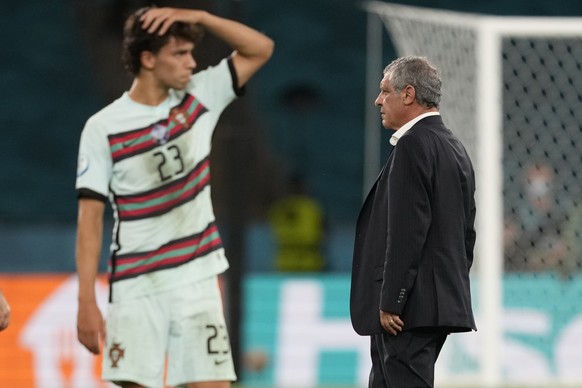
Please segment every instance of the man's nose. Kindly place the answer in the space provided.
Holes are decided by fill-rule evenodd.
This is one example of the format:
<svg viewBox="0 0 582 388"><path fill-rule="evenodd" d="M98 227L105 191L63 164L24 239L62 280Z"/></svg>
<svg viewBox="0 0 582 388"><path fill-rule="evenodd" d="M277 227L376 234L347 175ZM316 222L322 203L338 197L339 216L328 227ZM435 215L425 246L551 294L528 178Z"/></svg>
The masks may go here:
<svg viewBox="0 0 582 388"><path fill-rule="evenodd" d="M195 69L197 65L196 61L193 56L190 56L189 59L187 66L192 69Z"/></svg>

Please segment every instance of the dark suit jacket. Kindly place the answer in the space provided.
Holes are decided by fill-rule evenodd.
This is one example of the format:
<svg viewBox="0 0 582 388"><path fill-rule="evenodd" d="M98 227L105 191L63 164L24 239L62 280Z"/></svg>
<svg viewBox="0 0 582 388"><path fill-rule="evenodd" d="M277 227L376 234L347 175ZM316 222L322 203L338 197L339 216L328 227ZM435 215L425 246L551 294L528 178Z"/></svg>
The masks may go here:
<svg viewBox="0 0 582 388"><path fill-rule="evenodd" d="M430 116L422 119L400 138L363 205L357 221L353 261L350 306L352 324L356 332L362 335L380 334L383 330L379 318L379 309L399 315L404 322L404 329L431 327L446 327L450 332L476 330L471 304L469 276L476 236L474 226L476 208L474 199L475 183L473 167L465 149L459 140L444 125L440 116Z"/></svg>

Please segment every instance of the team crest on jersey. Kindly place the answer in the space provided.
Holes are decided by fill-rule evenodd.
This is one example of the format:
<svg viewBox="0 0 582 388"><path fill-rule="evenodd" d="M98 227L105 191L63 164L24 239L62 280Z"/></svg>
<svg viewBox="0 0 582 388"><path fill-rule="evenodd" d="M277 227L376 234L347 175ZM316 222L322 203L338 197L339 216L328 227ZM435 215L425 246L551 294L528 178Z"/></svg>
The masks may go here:
<svg viewBox="0 0 582 388"><path fill-rule="evenodd" d="M109 353L109 357L111 361L111 368L117 368L119 362L124 356L125 349L121 347L121 343L113 343L113 346L110 348Z"/></svg>
<svg viewBox="0 0 582 388"><path fill-rule="evenodd" d="M89 161L87 157L81 154L80 154L78 158L77 169L77 177L79 177L83 175L89 168Z"/></svg>
<svg viewBox="0 0 582 388"><path fill-rule="evenodd" d="M162 124L157 124L152 127L150 134L150 136L159 144L164 144L168 141L169 137L169 132L167 126L161 125Z"/></svg>
<svg viewBox="0 0 582 388"><path fill-rule="evenodd" d="M170 117L170 120L186 127L186 129L189 129L187 117L187 113L183 108L177 107L175 107L171 109L169 119Z"/></svg>

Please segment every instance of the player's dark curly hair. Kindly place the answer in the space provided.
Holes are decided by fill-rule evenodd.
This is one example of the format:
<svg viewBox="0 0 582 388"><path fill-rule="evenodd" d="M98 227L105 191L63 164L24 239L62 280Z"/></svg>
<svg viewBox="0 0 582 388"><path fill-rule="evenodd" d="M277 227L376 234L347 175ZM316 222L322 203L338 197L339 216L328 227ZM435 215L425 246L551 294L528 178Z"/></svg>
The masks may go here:
<svg viewBox="0 0 582 388"><path fill-rule="evenodd" d="M126 69L134 76L138 75L141 65L140 54L144 51L149 51L155 54L169 41L170 37L174 37L191 42L195 44L199 42L204 34L204 29L198 25L179 22L173 23L165 34L160 36L157 32L151 33L142 28L140 17L152 7L145 7L139 9L130 15L127 19L124 26L124 34L122 60Z"/></svg>

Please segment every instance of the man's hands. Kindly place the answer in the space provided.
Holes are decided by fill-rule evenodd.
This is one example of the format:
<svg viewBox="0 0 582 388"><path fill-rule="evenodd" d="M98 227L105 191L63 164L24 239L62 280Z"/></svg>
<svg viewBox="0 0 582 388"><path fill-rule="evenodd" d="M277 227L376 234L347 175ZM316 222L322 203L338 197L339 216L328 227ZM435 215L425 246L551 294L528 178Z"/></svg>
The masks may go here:
<svg viewBox="0 0 582 388"><path fill-rule="evenodd" d="M0 331L1 331L7 328L10 322L10 307L1 290L0 291Z"/></svg>
<svg viewBox="0 0 582 388"><path fill-rule="evenodd" d="M206 13L206 11L188 9L170 8L152 8L145 13L139 18L142 23L142 28L147 29L149 34L156 32L160 35L164 35L174 22L181 22L191 24L199 24Z"/></svg>
<svg viewBox="0 0 582 388"><path fill-rule="evenodd" d="M398 315L389 313L381 310L379 310L381 324L385 331L392 335L397 335L397 333L402 331L404 323Z"/></svg>
<svg viewBox="0 0 582 388"><path fill-rule="evenodd" d="M101 342L105 337L105 324L101 313L96 302L81 302L80 300L79 304L77 320L77 334L79 342L85 346L90 352L96 355L100 354Z"/></svg>

